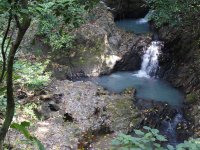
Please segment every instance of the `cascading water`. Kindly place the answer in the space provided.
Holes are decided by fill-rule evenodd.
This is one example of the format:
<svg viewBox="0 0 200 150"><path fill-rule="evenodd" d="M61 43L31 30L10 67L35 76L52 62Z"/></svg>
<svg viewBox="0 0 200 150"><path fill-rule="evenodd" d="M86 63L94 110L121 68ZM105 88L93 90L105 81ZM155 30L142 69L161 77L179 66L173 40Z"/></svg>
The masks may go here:
<svg viewBox="0 0 200 150"><path fill-rule="evenodd" d="M144 49L144 54L142 58L142 62L140 71L134 72L122 72L114 73L110 75L102 76L93 81L112 92L122 92L124 89L132 87L136 89L136 98L140 99L149 100L160 101L169 103L173 107L181 107L184 97L182 93L176 89L172 87L166 82L161 79L158 79L156 75L159 68L159 55L163 46L163 42L159 41L156 39L150 43L150 46ZM116 22L117 25L127 31L131 31L135 33L145 33L149 32L148 15L144 18L133 20L127 20L127 19ZM183 117L182 113L178 112L171 121L165 120L160 127L163 134L167 136L171 145L176 145L177 141L176 134L176 128L177 124L183 121Z"/></svg>
<svg viewBox="0 0 200 150"><path fill-rule="evenodd" d="M176 131L177 125L181 122L185 120L181 112L178 111L178 112L174 118L173 120L169 121L163 121L161 127L161 133L167 136L168 138L168 144L173 145L171 146L176 146L176 145L181 142L177 140L177 135Z"/></svg>
<svg viewBox="0 0 200 150"><path fill-rule="evenodd" d="M158 41L152 41L150 46L147 49L144 55L143 54L143 59L142 63L141 68L135 76L140 77L145 77L149 78L152 77L156 77L156 73L158 69L158 59L161 47L162 47L162 42Z"/></svg>
<svg viewBox="0 0 200 150"><path fill-rule="evenodd" d="M158 69L159 66L158 62L159 62L158 60L160 52L161 49L163 45L162 42L158 41L152 41L150 45L147 49L143 56L141 68L135 75L135 76L143 78L143 77L148 78L154 78L156 77L156 73ZM182 122L184 118L183 117L182 113L178 112L174 118L173 120L169 121L163 121L162 126L161 124L162 132L162 133L166 135L169 139L169 144L173 145L174 146L178 143L177 141L176 128L178 123ZM153 86L152 88L154 88Z"/></svg>

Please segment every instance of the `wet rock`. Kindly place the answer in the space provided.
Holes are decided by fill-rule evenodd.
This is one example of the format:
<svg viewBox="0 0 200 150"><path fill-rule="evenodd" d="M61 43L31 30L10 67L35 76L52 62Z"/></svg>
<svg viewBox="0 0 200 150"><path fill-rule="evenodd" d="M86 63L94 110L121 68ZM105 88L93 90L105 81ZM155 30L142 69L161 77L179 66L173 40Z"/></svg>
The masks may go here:
<svg viewBox="0 0 200 150"><path fill-rule="evenodd" d="M192 135L193 131L191 122L189 120L182 118L182 112L180 109L176 108L173 107L165 103L161 102L157 102L149 100L144 100L140 99L136 101L136 104L142 112L142 120L138 126L139 129L142 129L143 126L148 126L152 128L156 128L160 130L162 134L164 134L168 139L168 141L173 143L175 141L182 142L185 140L186 140Z"/></svg>
<svg viewBox="0 0 200 150"><path fill-rule="evenodd" d="M134 51L130 52L129 52L126 54L124 56L120 61L117 61L112 71L114 72L119 71L135 71L140 69L142 60L141 59L141 58L138 53L137 53Z"/></svg>
<svg viewBox="0 0 200 150"><path fill-rule="evenodd" d="M198 41L199 37L199 32L192 32L190 28L179 31L177 28L172 28L168 26L165 26L159 29L159 38L165 42L165 46L162 50L163 57L160 60L160 68L158 73L160 77L165 79L171 83L175 87L179 88L187 95L185 100L185 104L190 107L185 110L187 115L186 115L189 120L193 120L194 126L194 130L199 130L200 123L199 120L200 116L200 112L197 111L197 107L200 106L200 97L197 95L200 95L200 77L199 79L200 73L200 67L199 62L200 54ZM195 132L195 136L200 136L199 132Z"/></svg>
<svg viewBox="0 0 200 150"><path fill-rule="evenodd" d="M131 49L126 53L123 56L121 60L117 61L113 69L112 68L112 72L121 71L135 71L140 70L142 61L142 56L145 48L147 47L151 40L150 36L145 36L147 37L140 37L137 42L135 42Z"/></svg>
<svg viewBox="0 0 200 150"><path fill-rule="evenodd" d="M192 136L194 134L192 128L192 124L191 123L186 121L183 121L179 123L176 128L177 134L177 140L179 141L183 141L187 139L187 138Z"/></svg>

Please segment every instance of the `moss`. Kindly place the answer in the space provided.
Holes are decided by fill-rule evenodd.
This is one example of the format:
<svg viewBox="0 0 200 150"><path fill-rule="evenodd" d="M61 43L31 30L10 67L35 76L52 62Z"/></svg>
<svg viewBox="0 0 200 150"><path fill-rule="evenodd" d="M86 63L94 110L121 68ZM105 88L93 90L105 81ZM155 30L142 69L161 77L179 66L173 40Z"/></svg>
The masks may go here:
<svg viewBox="0 0 200 150"><path fill-rule="evenodd" d="M198 96L195 92L191 92L193 93L187 94L185 102L188 104L192 104L196 102L197 102L198 98Z"/></svg>
<svg viewBox="0 0 200 150"><path fill-rule="evenodd" d="M81 65L94 64L99 63L102 54L104 54L104 49L105 51L104 44L102 44L102 40L97 40L96 42L91 45L87 45L87 42L86 45L82 44L83 45L79 45L75 48L77 49L77 53L75 57L75 58L72 63L74 64L72 65Z"/></svg>
<svg viewBox="0 0 200 150"><path fill-rule="evenodd" d="M120 131L126 133L134 126L138 123L137 115L138 111L134 106L131 97L124 98L122 97L123 98L118 98L113 101L111 101L107 107L107 111L108 111L111 117L112 125L112 130L117 131L117 132Z"/></svg>

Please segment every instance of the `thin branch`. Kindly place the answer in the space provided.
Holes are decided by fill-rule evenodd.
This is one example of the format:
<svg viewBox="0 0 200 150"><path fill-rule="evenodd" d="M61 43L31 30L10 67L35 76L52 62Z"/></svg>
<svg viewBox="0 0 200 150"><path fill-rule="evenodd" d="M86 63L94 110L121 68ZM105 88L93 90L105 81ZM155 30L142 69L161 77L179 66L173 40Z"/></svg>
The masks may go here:
<svg viewBox="0 0 200 150"><path fill-rule="evenodd" d="M11 24L12 18L12 13L10 12L9 18L6 30L2 41L1 48L1 52L3 61L3 65L2 72L0 78L0 84L3 80L6 69L6 53L4 48L5 48L6 39L7 39Z"/></svg>
<svg viewBox="0 0 200 150"><path fill-rule="evenodd" d="M5 50L5 53L6 55L11 42L15 29L14 27L10 36Z"/></svg>

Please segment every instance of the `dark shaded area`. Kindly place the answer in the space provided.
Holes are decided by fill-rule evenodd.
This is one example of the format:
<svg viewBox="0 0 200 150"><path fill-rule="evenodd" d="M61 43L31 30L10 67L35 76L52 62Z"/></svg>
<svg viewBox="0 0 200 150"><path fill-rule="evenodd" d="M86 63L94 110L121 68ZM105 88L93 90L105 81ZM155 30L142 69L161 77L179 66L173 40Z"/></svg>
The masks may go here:
<svg viewBox="0 0 200 150"><path fill-rule="evenodd" d="M66 121L73 122L74 120L74 119L71 114L67 113L63 115L65 116L62 118Z"/></svg>
<svg viewBox="0 0 200 150"><path fill-rule="evenodd" d="M112 71L112 72L123 71L135 71L140 69L142 60L139 54L133 50L125 54L121 60L116 62L116 63Z"/></svg>
<svg viewBox="0 0 200 150"><path fill-rule="evenodd" d="M107 6L111 8L111 10L114 15L115 20L118 20L126 18L133 18L137 19L138 18L142 18L148 13L149 9L149 8L146 3L145 0L104 0L104 1L107 5Z"/></svg>
<svg viewBox="0 0 200 150"><path fill-rule="evenodd" d="M122 59L116 62L115 66L113 67L112 74L113 72L122 71L135 71L140 70L142 61L142 58L144 51L143 52L144 47L147 47L151 41L151 38L143 38L141 37L132 48L131 51L130 51L123 55Z"/></svg>
<svg viewBox="0 0 200 150"><path fill-rule="evenodd" d="M148 100L138 99L135 103L140 110L141 110L143 116L140 123L137 128L139 129L143 129L143 126L148 126L152 128L156 128L160 130L162 134L166 136L168 140L169 144L175 145L184 141L184 140L188 140L189 137L193 135L193 130L191 122L183 118L183 116L182 111L186 111L184 109L178 108L173 107L166 103L160 102L156 102L152 100Z"/></svg>

